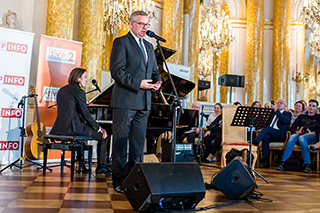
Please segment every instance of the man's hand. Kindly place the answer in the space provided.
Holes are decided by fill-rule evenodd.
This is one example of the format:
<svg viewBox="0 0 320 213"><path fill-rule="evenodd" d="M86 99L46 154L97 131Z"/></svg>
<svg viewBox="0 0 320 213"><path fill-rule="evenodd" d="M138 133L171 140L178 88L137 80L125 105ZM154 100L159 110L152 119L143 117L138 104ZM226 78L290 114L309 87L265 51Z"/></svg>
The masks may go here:
<svg viewBox="0 0 320 213"><path fill-rule="evenodd" d="M154 80L149 79L145 79L141 81L140 88L143 89L150 89L155 91L159 90L159 89L161 85L162 81L159 81L154 84L150 83Z"/></svg>
<svg viewBox="0 0 320 213"><path fill-rule="evenodd" d="M300 127L300 129L299 127L295 133L298 134L303 134L302 131L304 127Z"/></svg>
<svg viewBox="0 0 320 213"><path fill-rule="evenodd" d="M160 90L158 89L161 87L162 81L158 81L154 84L154 88L151 89L154 91Z"/></svg>
<svg viewBox="0 0 320 213"><path fill-rule="evenodd" d="M208 131L204 134L204 137L209 136L207 135L211 135L209 134L212 132Z"/></svg>
<svg viewBox="0 0 320 213"><path fill-rule="evenodd" d="M154 80L149 79L145 79L141 81L140 88L143 89L149 89L153 88L153 84L150 83Z"/></svg>
<svg viewBox="0 0 320 213"><path fill-rule="evenodd" d="M102 135L102 139L108 138L106 137L108 136L106 130L102 128L101 129L100 131Z"/></svg>

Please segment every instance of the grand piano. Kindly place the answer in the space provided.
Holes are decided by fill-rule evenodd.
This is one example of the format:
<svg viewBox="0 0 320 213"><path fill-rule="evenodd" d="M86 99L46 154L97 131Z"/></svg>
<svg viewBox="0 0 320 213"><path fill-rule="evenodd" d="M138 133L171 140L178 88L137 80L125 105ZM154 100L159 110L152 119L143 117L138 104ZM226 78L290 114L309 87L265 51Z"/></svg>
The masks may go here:
<svg viewBox="0 0 320 213"><path fill-rule="evenodd" d="M153 144L154 139L158 138L160 134L166 131L172 131L173 117L174 110L173 107L173 94L174 96L172 85L170 81L168 73L163 68L163 61L160 54L159 49L155 49L159 71L163 81L160 92L152 92L152 106L148 117L147 138L147 152L152 153L154 149ZM88 108L93 117L102 127L106 129L109 135L113 133L111 132L112 118L112 110L110 107L110 103L113 85L113 82L103 89L103 91L88 101ZM194 110L185 109L183 113L178 113L178 123L179 129L188 128L197 126L199 113ZM185 98L187 94L191 92L196 87L194 83L171 73L175 85L180 98ZM176 52L176 51L163 47L164 53L166 59Z"/></svg>

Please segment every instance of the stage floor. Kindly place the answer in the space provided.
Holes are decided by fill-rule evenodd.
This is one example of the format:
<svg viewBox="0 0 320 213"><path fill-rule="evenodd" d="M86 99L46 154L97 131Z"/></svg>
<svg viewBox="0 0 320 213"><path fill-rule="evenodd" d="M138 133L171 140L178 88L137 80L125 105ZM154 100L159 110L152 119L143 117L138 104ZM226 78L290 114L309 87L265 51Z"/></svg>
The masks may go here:
<svg viewBox="0 0 320 213"><path fill-rule="evenodd" d="M114 192L110 175L99 175L97 180L94 176L89 183L87 174L75 174L75 180L70 183L70 170L65 167L65 173L61 178L60 173L60 168L55 168L52 173L48 172L46 177L42 177L42 171L38 171L35 166L19 170L21 169L17 168L5 170L0 176L0 212L28 212L35 213L39 212L43 213L60 212L102 212L106 213L111 212L119 213L126 212L134 212L129 203L124 195ZM251 212L255 211L262 212L320 212L320 177L319 172L313 171L312 175L301 172L285 172L277 171L274 166L269 169L257 169L258 172L271 182L267 185L261 178L256 179L258 186L257 190L263 194L262 199L258 201L254 200L250 203L242 203L231 206L221 207L205 211L210 212L216 211L221 212ZM205 198L200 202L197 208L213 205L218 205L228 202L236 202L236 200L228 200L220 191L212 190L207 190ZM202 172L205 182L210 182L212 175L221 169L201 166ZM209 165L219 166L219 163L213 163ZM267 199L274 201L271 204Z"/></svg>

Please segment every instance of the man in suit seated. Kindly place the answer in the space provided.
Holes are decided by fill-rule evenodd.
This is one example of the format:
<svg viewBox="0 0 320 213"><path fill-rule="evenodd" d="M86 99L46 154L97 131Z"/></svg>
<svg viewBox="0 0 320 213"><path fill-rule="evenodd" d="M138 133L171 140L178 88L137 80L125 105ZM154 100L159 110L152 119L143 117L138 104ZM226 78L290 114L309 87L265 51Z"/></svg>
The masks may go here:
<svg viewBox="0 0 320 213"><path fill-rule="evenodd" d="M288 131L292 114L289 112L285 111L286 105L287 105L285 100L283 99L278 99L278 101L274 104L270 106L275 110L274 118L271 121L270 125L266 128L262 129L258 136L253 140L253 144L258 145L262 140L262 144L263 160L261 166L262 168L266 168L269 167L269 145L271 141L279 141L284 142L286 138L286 132Z"/></svg>
<svg viewBox="0 0 320 213"><path fill-rule="evenodd" d="M85 92L81 88L85 87L87 80L87 73L85 69L79 68L74 68L69 75L68 81L68 85L60 88L57 94L57 107L58 107L56 120L51 130L50 134L58 135L75 136L86 136L91 137L98 141L97 151L98 159L98 165L96 169L96 174L106 174L110 173L107 167L106 156L107 158L107 134L105 130L94 120L90 114L86 104L86 96ZM79 172L87 172L84 164L81 159L82 159L81 153L77 153L77 157L79 162Z"/></svg>
<svg viewBox="0 0 320 213"><path fill-rule="evenodd" d="M295 144L298 142L301 148L301 152L303 157L304 163L303 162L304 168L304 173L311 173L312 171L310 158L309 147L310 144L315 144L318 140L318 136L320 132L320 114L316 114L318 107L318 101L311 99L307 108L307 114L303 114L298 116L291 126L290 130L292 134L287 143L282 158L282 163L277 167L277 171L278 170L284 171L284 162L290 157Z"/></svg>

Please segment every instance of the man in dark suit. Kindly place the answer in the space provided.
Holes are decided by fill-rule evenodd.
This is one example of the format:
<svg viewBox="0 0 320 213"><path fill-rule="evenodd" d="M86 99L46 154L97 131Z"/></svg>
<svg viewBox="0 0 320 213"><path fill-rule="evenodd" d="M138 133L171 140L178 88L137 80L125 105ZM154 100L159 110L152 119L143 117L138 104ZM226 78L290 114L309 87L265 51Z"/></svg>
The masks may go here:
<svg viewBox="0 0 320 213"><path fill-rule="evenodd" d="M279 99L276 104L277 105L271 105L271 106L275 111L274 117L271 121L270 125L266 128L262 129L258 136L253 140L253 144L258 145L262 140L263 163L262 161L261 167L266 168L264 167L269 167L269 145L271 141L282 141L284 142L286 138L286 132L288 131L291 119L292 114L289 112L285 111L286 103L286 101L282 99Z"/></svg>
<svg viewBox="0 0 320 213"><path fill-rule="evenodd" d="M152 44L143 39L149 26L150 26L148 17L146 13L142 11L136 11L131 14L129 24L130 28L130 32L126 35L115 39L113 45L111 53L110 66L111 75L115 82L114 87L112 92L111 105L113 109L113 123L112 127L113 137L112 160L112 172L113 186L116 192L123 193L122 184L127 175L124 169L127 159L127 141L129 141L129 152L128 171L129 173L135 163L143 161L143 150L147 124L148 114L151 107L151 90L157 91L161 87L162 80L158 71L156 60Z"/></svg>
<svg viewBox="0 0 320 213"><path fill-rule="evenodd" d="M86 95L84 91L80 88L86 86L87 80L87 73L85 69L80 68L76 68L71 71L68 80L69 84L59 89L57 96L57 105L58 107L56 120L51 130L50 134L60 135L75 136L88 136L93 138L98 141L97 151L98 157L98 165L96 169L97 174L105 173L105 174L109 173L107 166L106 158L107 154L107 134L105 130L94 120L90 114L86 104ZM78 153L77 157L78 157L80 168L81 169L85 168L81 160L81 153Z"/></svg>

